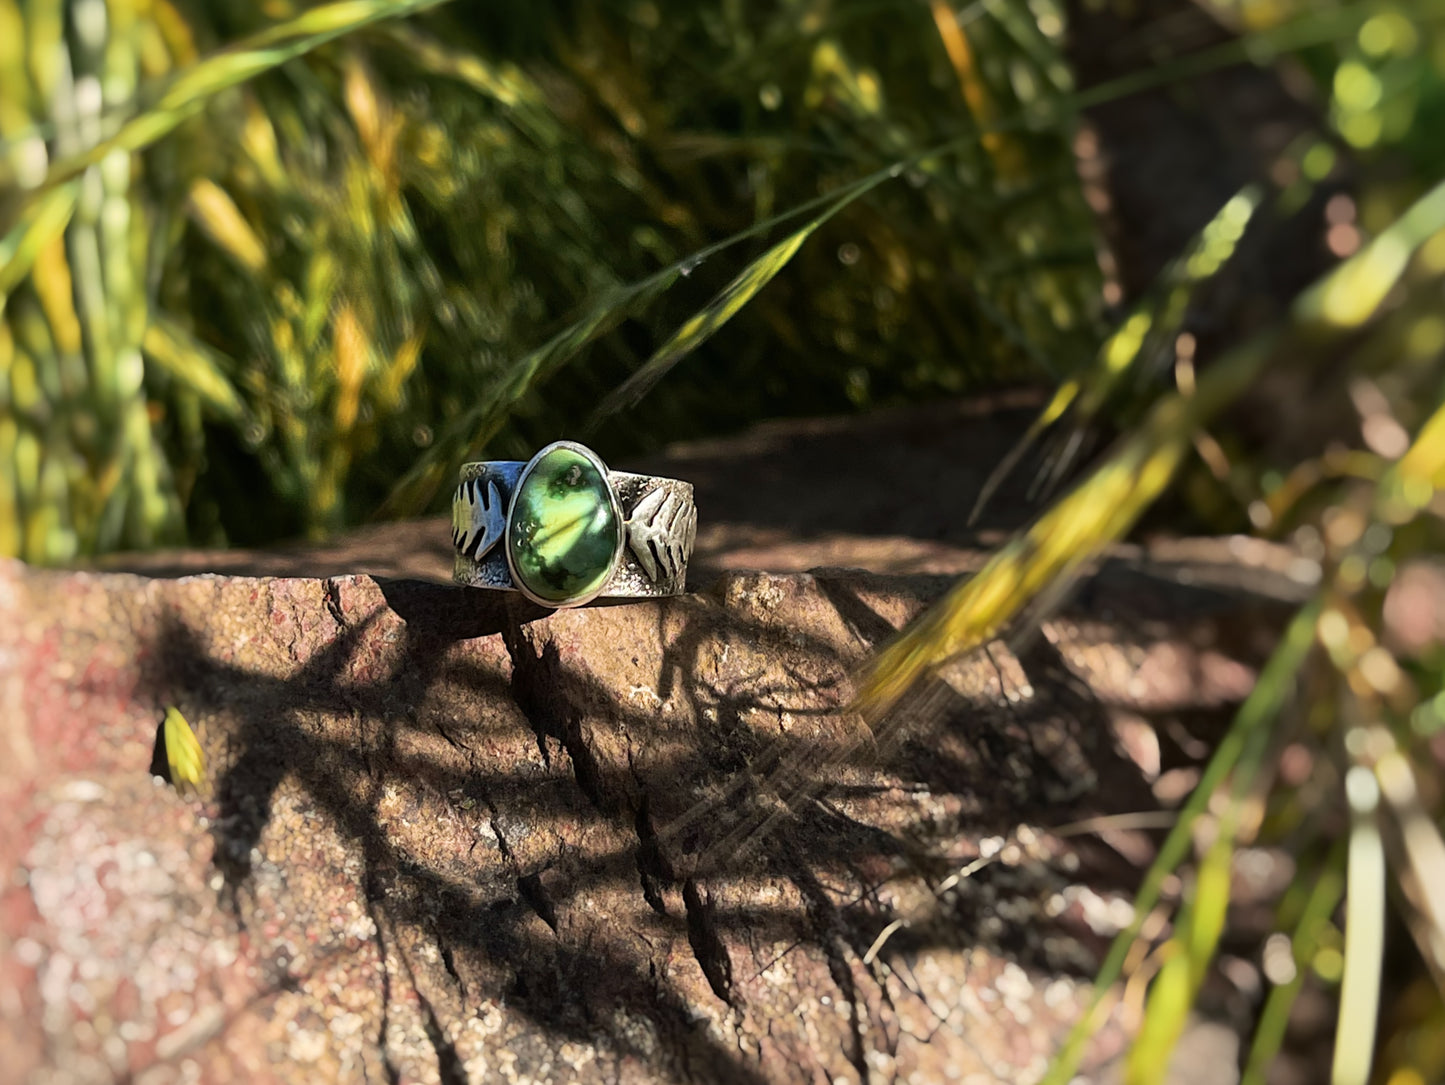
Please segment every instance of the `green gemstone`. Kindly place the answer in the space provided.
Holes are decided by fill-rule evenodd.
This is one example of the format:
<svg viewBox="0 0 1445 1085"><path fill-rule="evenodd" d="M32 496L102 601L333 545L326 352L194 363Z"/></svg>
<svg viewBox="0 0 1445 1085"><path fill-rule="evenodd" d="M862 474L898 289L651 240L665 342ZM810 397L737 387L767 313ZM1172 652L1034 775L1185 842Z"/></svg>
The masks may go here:
<svg viewBox="0 0 1445 1085"><path fill-rule="evenodd" d="M538 456L523 475L516 493L507 528L507 545L512 572L517 581L538 599L560 606L583 599L600 589L612 571L621 540L621 527L608 482L595 462L571 448L557 447Z"/></svg>

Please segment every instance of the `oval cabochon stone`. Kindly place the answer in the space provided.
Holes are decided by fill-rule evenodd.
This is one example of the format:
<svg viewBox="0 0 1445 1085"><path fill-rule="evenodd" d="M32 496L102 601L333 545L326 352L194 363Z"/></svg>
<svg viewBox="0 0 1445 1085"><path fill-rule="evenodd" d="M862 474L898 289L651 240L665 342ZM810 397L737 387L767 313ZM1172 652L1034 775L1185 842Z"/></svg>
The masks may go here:
<svg viewBox="0 0 1445 1085"><path fill-rule="evenodd" d="M606 477L592 459L566 446L543 451L531 464L519 481L507 529L508 554L514 578L537 598L554 606L583 600L601 588L611 574L621 543L621 525Z"/></svg>

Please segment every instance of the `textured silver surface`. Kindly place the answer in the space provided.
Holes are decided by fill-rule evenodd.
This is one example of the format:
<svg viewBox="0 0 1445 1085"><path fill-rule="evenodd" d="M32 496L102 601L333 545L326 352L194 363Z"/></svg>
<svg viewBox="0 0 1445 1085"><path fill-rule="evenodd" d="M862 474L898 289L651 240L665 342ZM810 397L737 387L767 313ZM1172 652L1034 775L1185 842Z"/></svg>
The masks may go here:
<svg viewBox="0 0 1445 1085"><path fill-rule="evenodd" d="M681 594L697 530L692 484L683 481L610 470L607 477L620 505L628 545L624 547L615 571L598 598L640 598ZM526 461L489 461L464 464L459 471L459 485L453 496L454 545L471 543L476 504L474 495L495 484L505 508L526 466ZM478 560L459 551L455 554L453 579L462 585L507 590L517 590L509 572L504 543L491 546ZM634 547L645 547L649 539L653 542L648 554L656 579L638 557ZM631 520L640 503L644 507L635 530Z"/></svg>

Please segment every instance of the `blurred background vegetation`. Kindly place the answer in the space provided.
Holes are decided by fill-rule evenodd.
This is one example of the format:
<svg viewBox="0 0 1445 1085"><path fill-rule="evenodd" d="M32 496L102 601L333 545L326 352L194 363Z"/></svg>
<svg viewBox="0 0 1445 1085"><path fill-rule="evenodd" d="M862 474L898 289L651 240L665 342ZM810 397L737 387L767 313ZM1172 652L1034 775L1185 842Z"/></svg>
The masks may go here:
<svg viewBox="0 0 1445 1085"><path fill-rule="evenodd" d="M906 176L850 207L796 255L786 275L694 356L641 413L613 419L595 438L613 458L680 436L731 429L768 414L829 412L961 390L1087 356L1102 331L1091 227L1071 166L1069 136L1057 123L1011 137L991 151L975 138L943 158L919 153L978 129L927 4L691 5L684 13L649 3L446 4L421 19L372 19L410 6L377 3L317 8L280 40L307 50L304 59L270 69L276 48L234 46L301 14L292 4L0 3L2 137L13 224L27 190L58 165L148 114L171 129L134 152L116 149L72 179L68 207L43 215L33 195L6 240L3 551L41 562L175 542L253 544L305 533L314 536L389 511L438 507L438 479L452 467L461 449L525 457L539 443L575 431L664 336L787 229L750 235L703 260L708 247L906 161ZM1012 113L1017 85L1037 109L1069 90L1056 45L1063 21L1050 2L1006 20L976 19L974 50L988 69L965 72L982 108ZM420 459L449 469L396 481ZM208 57L215 70L197 81L184 74ZM217 82L255 74L242 87L213 92ZM316 39L374 20L324 47Z"/></svg>
<svg viewBox="0 0 1445 1085"><path fill-rule="evenodd" d="M1187 873L1168 931L1148 959L1157 970L1131 1078L1155 1081L1218 946L1236 848L1268 838L1300 857L1300 884L1278 906L1280 944L1245 1076L1263 1082L1304 979L1340 992L1336 1082L1423 1083L1445 1076L1445 848L1439 832L1445 711L1440 524L1445 497L1445 4L1438 0L774 0L552 0L203 3L184 0L0 0L0 553L50 565L164 545L253 545L441 507L463 457L524 457L542 442L583 432L610 460L775 415L847 412L1024 382L1055 389L1019 460L1046 495L1073 479L1073 488L877 660L859 703L875 721L938 662L1003 633L1147 513L1176 530L1248 531L1292 545L1312 595L1181 816L1100 979L1119 976L1169 873ZM1224 72L1246 106L1281 99L1230 192L1179 195L1158 183L1159 162L1210 172L1207 134L1173 122L1168 103ZM1380 975L1387 924L1406 931L1402 970Z"/></svg>

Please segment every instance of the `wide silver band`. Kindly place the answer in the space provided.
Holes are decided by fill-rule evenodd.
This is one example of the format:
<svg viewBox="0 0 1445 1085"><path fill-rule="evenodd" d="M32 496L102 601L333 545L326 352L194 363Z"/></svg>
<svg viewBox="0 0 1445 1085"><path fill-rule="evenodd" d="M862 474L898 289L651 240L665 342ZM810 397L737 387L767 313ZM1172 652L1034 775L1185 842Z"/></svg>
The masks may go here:
<svg viewBox="0 0 1445 1085"><path fill-rule="evenodd" d="M696 536L696 514L692 485L684 481L606 469L593 452L569 441L542 449L532 461L484 461L463 464L459 471L459 484L453 496L454 582L469 586L518 591L544 606L574 606L594 598L644 598L679 594L684 590L687 567ZM508 556L507 524L517 487L530 466L547 451L561 445L584 453L602 469L614 500L622 530L620 544L611 575L597 592L560 604L539 598L515 581Z"/></svg>

